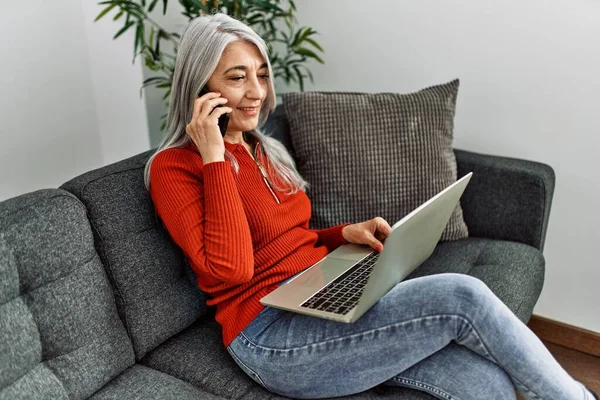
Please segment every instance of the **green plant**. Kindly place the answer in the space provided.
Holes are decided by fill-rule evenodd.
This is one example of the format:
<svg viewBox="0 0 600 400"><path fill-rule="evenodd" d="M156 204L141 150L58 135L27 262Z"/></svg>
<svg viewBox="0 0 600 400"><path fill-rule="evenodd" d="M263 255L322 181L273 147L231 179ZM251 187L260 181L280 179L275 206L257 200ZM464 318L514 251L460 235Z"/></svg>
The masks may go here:
<svg viewBox="0 0 600 400"><path fill-rule="evenodd" d="M190 20L204 14L223 12L248 24L265 40L269 48L269 56L275 78L282 78L288 85L292 82L298 83L300 90L304 91L304 80L308 77L313 83L313 76L305 64L310 59L324 63L318 52L323 52L322 47L312 38L318 33L310 27L295 28L297 21L295 17L296 7L293 0L287 0L289 8L283 8L280 0L179 0L182 10L182 14ZM114 40L130 29L135 29L134 49L133 63L140 55L149 69L158 73L158 75L145 79L140 91L148 86L154 86L160 89L166 89L163 99L168 101L180 34L173 32L168 32L149 16L158 4L160 0L106 0L98 3L107 6L97 15L96 22L113 10L117 11L112 20L123 20L123 25L114 36ZM163 50L165 41L171 43L174 51L170 52ZM167 10L168 0L161 0L163 15ZM281 22L285 23L285 28L279 28Z"/></svg>

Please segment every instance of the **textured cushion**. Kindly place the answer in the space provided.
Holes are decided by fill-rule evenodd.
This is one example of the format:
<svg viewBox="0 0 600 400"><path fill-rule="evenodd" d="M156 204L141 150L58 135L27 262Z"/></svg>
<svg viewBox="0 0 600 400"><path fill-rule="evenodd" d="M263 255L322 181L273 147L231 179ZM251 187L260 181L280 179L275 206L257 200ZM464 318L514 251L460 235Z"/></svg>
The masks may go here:
<svg viewBox="0 0 600 400"><path fill-rule="evenodd" d="M169 340L145 356L140 362L145 365L186 381L207 392L229 399L249 400L278 399L283 398L267 391L250 379L234 362L224 347L221 336L221 329L217 322L212 321L199 321L183 332Z"/></svg>
<svg viewBox="0 0 600 400"><path fill-rule="evenodd" d="M42 190L0 202L0 399L40 398L86 398L134 363L133 349L116 309L114 297L102 266L94 247L92 234L84 206L73 196L61 190Z"/></svg>
<svg viewBox="0 0 600 400"><path fill-rule="evenodd" d="M527 322L531 316L533 309L542 289L544 280L545 262L543 255L538 249L521 243L479 238L469 238L462 240L438 244L431 257L406 278L411 279L415 277L449 272L466 274L482 280L523 322Z"/></svg>
<svg viewBox="0 0 600 400"><path fill-rule="evenodd" d="M307 193L311 199L313 207L312 228L323 228L349 221L358 222L381 216L392 224L455 181L457 177L457 166L452 146L454 113L459 82L456 80L446 84L432 87L410 94L382 93L378 94L327 92L286 93L282 97L291 129L291 136L299 171L310 184ZM442 236L442 240L455 240L469 236L459 204L453 214Z"/></svg>
<svg viewBox="0 0 600 400"><path fill-rule="evenodd" d="M542 287L544 271L544 260L540 251L524 244L474 238L461 240L439 244L431 257L407 278L411 279L420 276L448 272L462 273L477 277L482 280L524 321L528 320ZM222 345L219 326L214 322L207 323L203 322L194 325L148 354L140 361L146 365L177 377L207 391L228 399L277 399L282 398L265 390L244 374L234 362ZM434 399L427 394L404 388L388 388L384 396L377 395L371 391L347 397L354 400L388 398L400 398L409 400L426 399Z"/></svg>
<svg viewBox="0 0 600 400"><path fill-rule="evenodd" d="M543 250L555 185L555 173L551 167L542 163L519 159L479 154L460 150L455 150L460 176L473 171L473 176L461 200L465 221L469 228L469 234L473 236L521 242Z"/></svg>
<svg viewBox="0 0 600 400"><path fill-rule="evenodd" d="M92 223L98 251L114 288L119 313L133 342L136 358L140 359L147 352L190 325L206 311L205 297L198 288L192 271L186 264L182 253L173 243L157 217L151 200L143 182L144 165L152 152L147 152L85 174L65 183L62 187L79 197L88 210L88 217Z"/></svg>
<svg viewBox="0 0 600 400"><path fill-rule="evenodd" d="M160 400L217 400L219 398L202 391L191 385L178 379L158 371L136 364L124 372L108 384L100 391L90 398L93 400L149 400L153 399Z"/></svg>
<svg viewBox="0 0 600 400"><path fill-rule="evenodd" d="M455 149L454 151L458 168L458 176L463 176L469 172L475 173L461 199L461 206L470 236L480 237L525 243L543 250L555 184L555 173L549 165L538 162L471 152ZM289 122L283 105L278 105L268 119L263 129L264 132L283 143L291 154L295 154L291 138Z"/></svg>

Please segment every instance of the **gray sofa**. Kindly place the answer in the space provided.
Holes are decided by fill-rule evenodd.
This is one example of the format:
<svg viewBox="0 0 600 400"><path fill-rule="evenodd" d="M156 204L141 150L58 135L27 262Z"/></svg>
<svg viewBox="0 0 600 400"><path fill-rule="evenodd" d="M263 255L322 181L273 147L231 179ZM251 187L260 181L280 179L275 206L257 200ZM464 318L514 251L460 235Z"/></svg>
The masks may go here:
<svg viewBox="0 0 600 400"><path fill-rule="evenodd" d="M223 346L213 310L205 305L206 296L199 290L181 252L170 240L155 212L143 184L143 170L149 151L72 179L57 189L45 189L0 202L0 399L218 399L269 399L281 397L268 392L245 375L230 358ZM469 239L439 245L431 258L415 271L410 277L446 272L460 272L481 278L524 322L528 320L542 288L544 276L543 246L554 186L554 174L550 167L538 163L478 154L456 150L460 176L473 170L474 176L462 200L465 218L471 234ZM391 388L382 393L373 390L349 397L353 399L433 399L430 395L409 389ZM287 120L282 107L278 107L265 127L292 150Z"/></svg>

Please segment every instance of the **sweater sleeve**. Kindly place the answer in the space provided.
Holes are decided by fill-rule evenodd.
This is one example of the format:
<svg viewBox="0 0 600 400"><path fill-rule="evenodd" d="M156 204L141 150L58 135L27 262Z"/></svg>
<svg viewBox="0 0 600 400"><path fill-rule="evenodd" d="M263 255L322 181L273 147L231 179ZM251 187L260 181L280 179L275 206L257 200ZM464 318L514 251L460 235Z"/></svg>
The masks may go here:
<svg viewBox="0 0 600 400"><path fill-rule="evenodd" d="M342 233L342 229L346 226L351 224L349 223L345 223L343 224L324 229L318 230L313 230L318 236L317 246L326 246L330 253L341 245L349 243L343 238Z"/></svg>
<svg viewBox="0 0 600 400"><path fill-rule="evenodd" d="M214 162L203 166L200 156L186 150L178 149L170 149L157 154L150 167L150 194L156 210L173 240L181 248L195 271L209 276L220 282L236 285L249 281L254 276L254 265L252 239L244 210L229 162Z"/></svg>

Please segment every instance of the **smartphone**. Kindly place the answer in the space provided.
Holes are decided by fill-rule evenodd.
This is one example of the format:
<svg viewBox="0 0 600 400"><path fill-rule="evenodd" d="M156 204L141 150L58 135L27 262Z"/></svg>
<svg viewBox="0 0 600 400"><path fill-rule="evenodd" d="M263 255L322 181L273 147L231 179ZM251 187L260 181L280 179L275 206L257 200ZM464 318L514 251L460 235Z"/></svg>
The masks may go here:
<svg viewBox="0 0 600 400"><path fill-rule="evenodd" d="M220 116L218 120L218 125L222 136L224 136L227 130L228 122L229 124L230 115L229 113L225 113ZM209 91L206 85L201 89L201 90L198 95L198 97L199 97L207 93L209 93ZM221 107L224 105L219 105L216 107Z"/></svg>

